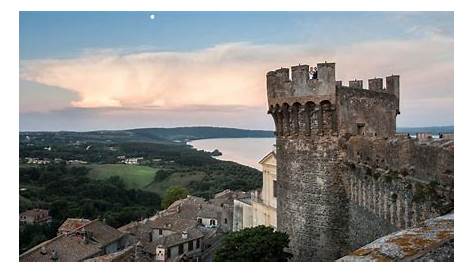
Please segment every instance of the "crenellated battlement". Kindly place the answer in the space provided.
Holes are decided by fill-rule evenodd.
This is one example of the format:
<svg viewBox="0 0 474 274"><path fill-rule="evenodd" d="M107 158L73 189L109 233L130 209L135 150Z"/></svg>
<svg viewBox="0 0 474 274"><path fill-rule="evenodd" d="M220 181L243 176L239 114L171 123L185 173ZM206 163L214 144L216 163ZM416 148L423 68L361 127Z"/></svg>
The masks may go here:
<svg viewBox="0 0 474 274"><path fill-rule="evenodd" d="M392 94L399 98L399 91L400 86L399 79L400 79L399 75L393 75L385 77L385 86L384 88L383 78L373 78L367 80L368 85L367 89L364 88L364 80L356 79L349 81L347 86L345 85L343 81L336 81L336 87L346 87L357 89L361 89L385 93Z"/></svg>
<svg viewBox="0 0 474 274"><path fill-rule="evenodd" d="M291 67L291 73L289 68L283 68L273 71L267 72L267 95L270 106L275 105L282 105L283 103L292 104L297 102L304 104L304 100L312 101L319 96L320 101L327 100L334 102L336 89L335 72L335 63L319 63L316 70L310 74L310 65L300 65Z"/></svg>
<svg viewBox="0 0 474 274"><path fill-rule="evenodd" d="M267 94L269 106L280 105L284 103L291 104L297 102L303 105L305 100L319 101L326 100L333 102L337 87L348 87L392 94L399 98L399 90L400 86L399 79L399 75L393 75L385 77L385 88L383 78L375 78L367 80L368 88L364 89L364 81L356 79L348 81L348 86L345 86L343 81L335 81L335 63L326 63L318 63L315 69L310 69L310 65L304 65L292 66L291 69L287 68L281 68L267 73Z"/></svg>
<svg viewBox="0 0 474 274"><path fill-rule="evenodd" d="M351 135L388 136L395 134L395 122L396 116L399 112L399 75L386 76L386 88L384 88L382 78L368 79L368 89L364 89L363 80L356 80L349 81L349 86L344 86L344 82L335 80L335 63L318 63L316 68L311 68L307 65L300 65L289 68L282 68L267 73L267 89L269 109L268 113L272 114L275 121L277 136L316 136L345 134L350 133Z"/></svg>

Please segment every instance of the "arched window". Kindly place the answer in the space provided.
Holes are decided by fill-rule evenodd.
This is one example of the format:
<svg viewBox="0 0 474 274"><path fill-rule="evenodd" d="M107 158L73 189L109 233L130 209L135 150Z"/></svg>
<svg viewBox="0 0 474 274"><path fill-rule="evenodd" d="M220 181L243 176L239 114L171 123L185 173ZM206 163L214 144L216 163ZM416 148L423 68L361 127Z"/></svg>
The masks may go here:
<svg viewBox="0 0 474 274"><path fill-rule="evenodd" d="M314 122L313 116L315 112L316 108L316 104L315 103L310 101L305 104L304 111L304 116L302 120L304 124L305 128L305 134L310 136L313 130L314 132L315 128L313 125L313 120Z"/></svg>
<svg viewBox="0 0 474 274"><path fill-rule="evenodd" d="M328 131L332 129L333 121L333 114L331 108L331 102L327 100L325 100L320 102L320 107L319 124L320 132L323 134L327 133Z"/></svg>
<svg viewBox="0 0 474 274"><path fill-rule="evenodd" d="M297 102L292 105L291 111L291 115L292 123L291 121L292 127L292 132L296 134L298 134L300 129L300 120L299 118L300 114L301 104Z"/></svg>

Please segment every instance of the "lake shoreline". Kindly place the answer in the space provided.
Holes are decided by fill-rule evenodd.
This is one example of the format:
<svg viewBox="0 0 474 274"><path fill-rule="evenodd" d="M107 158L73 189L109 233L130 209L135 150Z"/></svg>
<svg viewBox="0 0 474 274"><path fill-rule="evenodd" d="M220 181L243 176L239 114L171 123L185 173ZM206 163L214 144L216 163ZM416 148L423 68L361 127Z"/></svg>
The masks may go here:
<svg viewBox="0 0 474 274"><path fill-rule="evenodd" d="M214 156L215 159L226 161L231 161L254 168L261 171L261 166L258 162L266 155L274 149L275 138L263 137L240 137L238 138L213 138L194 140L186 142L187 145L191 145L193 148L210 152L214 151L215 149L219 150L222 154L221 156Z"/></svg>

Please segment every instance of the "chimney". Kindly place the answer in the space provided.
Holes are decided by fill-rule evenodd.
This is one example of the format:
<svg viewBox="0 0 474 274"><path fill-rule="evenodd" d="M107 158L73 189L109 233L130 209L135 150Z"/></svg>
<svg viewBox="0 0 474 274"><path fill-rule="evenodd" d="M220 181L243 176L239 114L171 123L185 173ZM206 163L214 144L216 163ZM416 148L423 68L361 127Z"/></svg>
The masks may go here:
<svg viewBox="0 0 474 274"><path fill-rule="evenodd" d="M188 238L188 234L187 231L183 231L182 234L182 239L187 239Z"/></svg>
<svg viewBox="0 0 474 274"><path fill-rule="evenodd" d="M83 228L82 227L80 234L82 238L82 242L85 244L88 244L90 241L90 239L92 236L90 231L87 231Z"/></svg>
<svg viewBox="0 0 474 274"><path fill-rule="evenodd" d="M135 248L134 261L140 261L142 260L143 250L143 246L141 242L142 241L138 241L136 245L135 244Z"/></svg>
<svg viewBox="0 0 474 274"><path fill-rule="evenodd" d="M54 261L58 261L59 259L59 258L58 254L56 250L52 250L51 260Z"/></svg>

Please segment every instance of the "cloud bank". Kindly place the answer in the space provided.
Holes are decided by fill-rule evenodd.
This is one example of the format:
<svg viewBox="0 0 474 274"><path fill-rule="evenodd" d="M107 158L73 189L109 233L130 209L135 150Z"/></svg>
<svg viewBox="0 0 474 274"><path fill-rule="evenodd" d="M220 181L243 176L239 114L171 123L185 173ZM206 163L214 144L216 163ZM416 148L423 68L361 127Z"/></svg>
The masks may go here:
<svg viewBox="0 0 474 274"><path fill-rule="evenodd" d="M401 125L412 126L428 123L452 123L453 115L453 39L436 36L435 37L412 40L373 41L348 45L337 45L332 48L321 48L317 44L301 45L258 45L246 43L221 44L213 47L190 52L156 52L124 53L112 50L90 51L78 57L66 59L27 60L21 62L20 79L73 91L77 96L69 102L71 108L107 108L144 110L155 109L164 111L197 110L211 110L215 112L230 111L239 112L239 107L265 109L266 105L266 92L265 75L267 71L298 64L314 65L318 62L327 61L336 61L336 78L346 82L354 78L366 80L373 77L383 77L393 74L401 74ZM24 107L20 112L27 113L33 110ZM426 121L420 121L415 117L423 117Z"/></svg>

